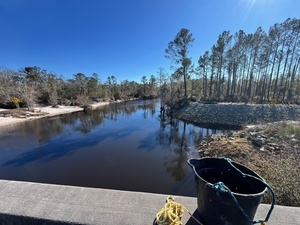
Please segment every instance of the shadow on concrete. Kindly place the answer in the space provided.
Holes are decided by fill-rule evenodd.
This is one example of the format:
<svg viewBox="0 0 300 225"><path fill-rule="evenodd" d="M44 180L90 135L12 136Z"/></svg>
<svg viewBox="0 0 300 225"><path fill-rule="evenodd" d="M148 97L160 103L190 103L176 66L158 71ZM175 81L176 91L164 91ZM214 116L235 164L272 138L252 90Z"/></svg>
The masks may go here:
<svg viewBox="0 0 300 225"><path fill-rule="evenodd" d="M199 225L199 223L195 220L198 220L200 222L200 225L206 225L201 218L199 213L197 209L196 209L192 215L186 223L185 225ZM157 225L156 220L157 219L154 219L153 224L153 225Z"/></svg>
<svg viewBox="0 0 300 225"><path fill-rule="evenodd" d="M194 219L197 219L202 225L206 225L201 218L199 213L197 209L196 209L185 225L199 225L199 223Z"/></svg>
<svg viewBox="0 0 300 225"><path fill-rule="evenodd" d="M0 224L3 225L45 225L68 225L72 224L77 225L82 225L79 223L71 223L63 221L57 221L45 219L37 218L30 217L24 216L13 215L0 213Z"/></svg>

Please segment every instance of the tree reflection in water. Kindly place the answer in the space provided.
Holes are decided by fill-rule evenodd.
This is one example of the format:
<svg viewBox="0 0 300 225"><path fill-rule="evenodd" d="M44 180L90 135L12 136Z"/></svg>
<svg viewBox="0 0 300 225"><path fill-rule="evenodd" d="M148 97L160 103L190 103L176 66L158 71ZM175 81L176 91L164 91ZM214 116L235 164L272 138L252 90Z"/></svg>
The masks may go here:
<svg viewBox="0 0 300 225"><path fill-rule="evenodd" d="M202 128L197 132L194 126L190 126L185 122L174 119L172 119L167 125L164 120L161 120L160 129L157 135L157 139L160 145L164 145L169 148L170 154L176 155L173 157L165 157L164 164L166 171L172 175L176 181L181 181L186 175L186 171L185 166L188 158L194 155L192 151L196 151L193 146L195 146L203 139L203 133L206 133L206 135L213 134L219 131L206 128ZM188 125L189 130L188 134L185 133ZM194 144L190 147L189 144ZM198 157L197 152L195 157Z"/></svg>
<svg viewBox="0 0 300 225"><path fill-rule="evenodd" d="M54 183L93 187L111 188L125 190L146 191L160 193L180 194L190 196L188 188L193 182L189 177L192 172L187 164L187 159L193 154L198 157L197 151L193 149L196 143L208 134L214 133L218 131L199 127L174 119L170 121L166 118L160 118L159 101L154 100L150 101L140 101L107 105L91 111L74 113L45 119L40 119L0 129L0 178ZM29 173L24 173L27 167L31 169ZM120 175L120 167L126 168ZM140 182L146 176L147 180ZM76 177L73 176L76 170Z"/></svg>

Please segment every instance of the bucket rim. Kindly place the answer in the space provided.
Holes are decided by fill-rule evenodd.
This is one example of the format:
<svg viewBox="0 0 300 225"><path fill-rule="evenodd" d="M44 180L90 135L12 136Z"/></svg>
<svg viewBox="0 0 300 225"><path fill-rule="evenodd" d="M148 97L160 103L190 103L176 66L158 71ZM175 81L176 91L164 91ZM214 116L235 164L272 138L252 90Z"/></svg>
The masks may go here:
<svg viewBox="0 0 300 225"><path fill-rule="evenodd" d="M239 166L246 168L255 174L256 177L257 175L257 178L261 179L261 180L265 187L263 191L257 193L245 194L239 193L232 191L231 191L234 195L244 197L248 197L261 196L265 195L268 191L268 189L266 185L264 184L265 180L258 174L249 168L248 168L241 164L233 161L230 163L232 163ZM212 187L214 184L211 183L201 177L196 170L195 166L189 161L195 160L197 161L211 159L221 160L225 158L213 157L204 157L202 158L191 158L187 160L188 164L191 166L195 175L204 182L205 182L207 186Z"/></svg>

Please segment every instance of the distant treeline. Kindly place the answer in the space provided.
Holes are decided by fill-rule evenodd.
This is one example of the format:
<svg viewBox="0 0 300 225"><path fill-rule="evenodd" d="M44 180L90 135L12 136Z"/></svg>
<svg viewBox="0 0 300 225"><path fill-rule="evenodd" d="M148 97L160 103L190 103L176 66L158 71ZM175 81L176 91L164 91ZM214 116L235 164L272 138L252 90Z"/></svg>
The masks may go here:
<svg viewBox="0 0 300 225"><path fill-rule="evenodd" d="M1 105L14 104L13 97L20 100L20 106L24 105L29 107L37 103L49 104L55 106L59 104L73 104L84 105L92 101L114 100L141 97L145 98L160 96L164 105L173 106L179 102L190 100L199 101L270 103L271 102L300 104L300 19L287 19L282 23L273 25L266 33L260 26L254 34L246 34L242 29L232 36L228 30L220 34L216 42L211 49L199 57L198 64L194 65L188 54L194 40L192 33L187 29L181 29L172 41L170 41L165 51L166 55L172 62L171 67L173 72L169 74L161 67L156 75L142 76L140 82L125 80L119 82L115 76L109 76L103 82L96 73L89 76L82 73L76 73L72 79L65 79L36 66L23 68L18 71L0 67L0 101Z"/></svg>
<svg viewBox="0 0 300 225"><path fill-rule="evenodd" d="M0 103L2 106L9 105L15 106L13 98L18 98L20 101L18 106L31 107L35 104L45 104L54 106L59 105L79 105L83 106L87 105L91 102L104 101L126 100L130 98L144 98L157 97L157 94L155 85L156 81L154 76L151 76L148 81L146 76L142 76L141 83L125 80L118 83L116 76L109 76L106 81L102 82L101 81L96 73L95 73L90 76L80 73L75 74L73 79L68 79L66 80L52 73L48 73L47 71L36 66L33 67L26 67L17 72L9 69L3 68L0 69Z"/></svg>

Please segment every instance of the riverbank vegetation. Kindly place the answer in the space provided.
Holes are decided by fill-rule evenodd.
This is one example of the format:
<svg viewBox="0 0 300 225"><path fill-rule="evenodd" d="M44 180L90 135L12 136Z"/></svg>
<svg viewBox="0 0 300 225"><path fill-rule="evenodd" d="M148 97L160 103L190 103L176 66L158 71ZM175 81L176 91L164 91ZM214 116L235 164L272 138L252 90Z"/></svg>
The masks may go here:
<svg viewBox="0 0 300 225"><path fill-rule="evenodd" d="M123 100L139 97L149 97L157 94L155 91L155 80L154 76L147 81L146 77L142 77L142 83L127 80L119 82L118 84L116 76L109 76L106 81L102 82L98 75L95 73L90 76L80 73L75 74L73 79L65 79L43 69L34 65L33 67L25 67L19 71L15 71L4 68L0 68L0 104L7 107L11 106L15 106L13 99L17 98L20 100L19 105L21 107L31 107L35 104L43 104L55 106L60 105L87 105L91 102Z"/></svg>

